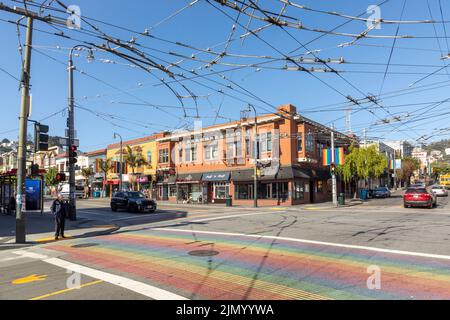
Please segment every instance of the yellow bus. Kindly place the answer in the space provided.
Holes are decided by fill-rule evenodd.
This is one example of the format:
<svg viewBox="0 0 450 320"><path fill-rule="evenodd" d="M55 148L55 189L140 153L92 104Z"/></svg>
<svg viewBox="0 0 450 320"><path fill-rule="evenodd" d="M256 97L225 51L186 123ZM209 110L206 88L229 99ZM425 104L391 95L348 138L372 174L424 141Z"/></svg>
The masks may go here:
<svg viewBox="0 0 450 320"><path fill-rule="evenodd" d="M447 175L440 175L440 180L439 184L446 187L446 188L450 188L450 174L445 174Z"/></svg>

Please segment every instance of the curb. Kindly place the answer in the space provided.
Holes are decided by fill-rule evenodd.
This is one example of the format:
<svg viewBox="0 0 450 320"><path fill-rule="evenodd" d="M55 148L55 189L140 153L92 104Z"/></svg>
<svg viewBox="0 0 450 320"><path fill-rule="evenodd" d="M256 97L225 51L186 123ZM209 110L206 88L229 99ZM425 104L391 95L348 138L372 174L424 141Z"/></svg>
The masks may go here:
<svg viewBox="0 0 450 320"><path fill-rule="evenodd" d="M6 243L0 243L0 251L15 249L18 249L40 245L42 245L64 241L79 239L93 237L107 235L120 230L120 227L116 225L112 225L109 229L98 231L93 231L59 240L54 241L54 239L46 241L42 241L32 240L24 244ZM89 229L96 228L93 227Z"/></svg>

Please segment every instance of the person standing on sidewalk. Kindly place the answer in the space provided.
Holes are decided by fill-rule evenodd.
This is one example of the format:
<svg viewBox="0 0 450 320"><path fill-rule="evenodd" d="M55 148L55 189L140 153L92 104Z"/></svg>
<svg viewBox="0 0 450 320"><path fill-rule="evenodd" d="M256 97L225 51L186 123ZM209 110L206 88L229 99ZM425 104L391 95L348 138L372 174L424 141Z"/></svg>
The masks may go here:
<svg viewBox="0 0 450 320"><path fill-rule="evenodd" d="M58 240L60 234L62 238L65 238L64 233L66 214L66 204L64 203L63 196L59 193L57 199L54 200L51 207L51 212L54 216L55 220L55 240Z"/></svg>

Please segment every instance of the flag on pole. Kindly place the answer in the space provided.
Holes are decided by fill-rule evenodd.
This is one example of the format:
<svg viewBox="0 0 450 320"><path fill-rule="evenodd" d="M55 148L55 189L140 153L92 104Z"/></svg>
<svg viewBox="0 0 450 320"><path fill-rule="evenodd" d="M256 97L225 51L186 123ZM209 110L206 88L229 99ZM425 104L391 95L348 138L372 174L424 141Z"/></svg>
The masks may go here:
<svg viewBox="0 0 450 320"><path fill-rule="evenodd" d="M331 165L331 149L324 149L323 152L322 156L323 162L323 166L327 166Z"/></svg>
<svg viewBox="0 0 450 320"><path fill-rule="evenodd" d="M335 149L335 164L338 165L344 165L345 161L345 157L344 148L342 147Z"/></svg>
<svg viewBox="0 0 450 320"><path fill-rule="evenodd" d="M388 160L388 169L390 170L394 170L395 168L395 161L393 160Z"/></svg>
<svg viewBox="0 0 450 320"><path fill-rule="evenodd" d="M344 165L345 161L345 155L344 148L340 147L341 148L335 148L335 165ZM331 149L325 149L324 148L322 157L323 161L323 166L328 166L332 164Z"/></svg>

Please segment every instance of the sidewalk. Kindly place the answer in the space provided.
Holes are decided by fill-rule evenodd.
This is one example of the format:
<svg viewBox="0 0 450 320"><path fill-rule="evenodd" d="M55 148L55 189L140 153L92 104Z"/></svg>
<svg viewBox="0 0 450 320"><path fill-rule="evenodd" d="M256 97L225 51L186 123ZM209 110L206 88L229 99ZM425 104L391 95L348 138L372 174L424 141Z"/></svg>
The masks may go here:
<svg viewBox="0 0 450 320"><path fill-rule="evenodd" d="M27 244L23 245L15 245L15 216L11 215L0 215L0 250L4 250L26 246L30 246L50 242L54 242L54 219L52 214L45 213L41 217L40 213L26 213L27 238ZM99 222L86 219L80 219L76 221L71 221L67 219L66 222L66 233L67 239L89 237L111 233L120 229L115 225L99 225Z"/></svg>

